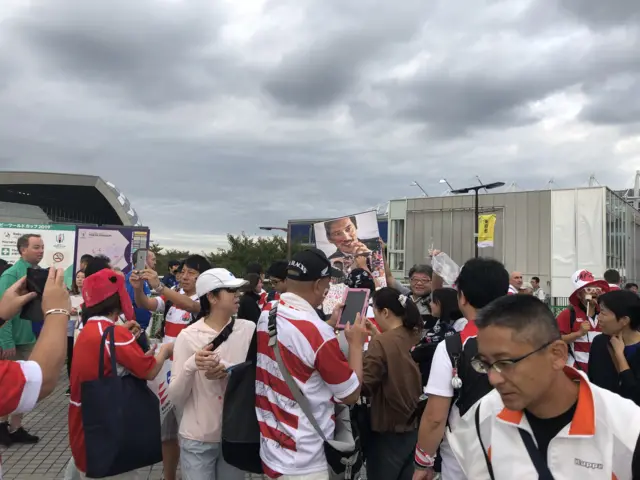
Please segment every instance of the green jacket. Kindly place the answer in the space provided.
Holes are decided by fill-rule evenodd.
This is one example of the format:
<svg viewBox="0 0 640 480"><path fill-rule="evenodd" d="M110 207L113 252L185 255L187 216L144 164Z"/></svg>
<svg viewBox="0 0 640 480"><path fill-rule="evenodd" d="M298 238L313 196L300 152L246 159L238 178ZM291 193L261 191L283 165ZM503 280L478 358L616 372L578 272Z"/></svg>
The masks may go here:
<svg viewBox="0 0 640 480"><path fill-rule="evenodd" d="M32 345L36 340L32 330L32 326L30 321L22 319L18 314L13 318L4 320L9 320L4 326L0 328L0 348L5 350L15 348L16 345ZM30 265L21 258L11 267L4 272L0 278L0 299L7 289L20 279L25 276Z"/></svg>

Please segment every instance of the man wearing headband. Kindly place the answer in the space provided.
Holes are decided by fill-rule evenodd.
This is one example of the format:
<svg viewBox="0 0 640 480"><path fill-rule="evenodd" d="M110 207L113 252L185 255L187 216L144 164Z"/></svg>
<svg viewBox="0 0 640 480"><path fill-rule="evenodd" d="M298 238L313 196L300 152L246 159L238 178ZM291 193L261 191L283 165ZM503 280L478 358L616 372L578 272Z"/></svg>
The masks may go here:
<svg viewBox="0 0 640 480"><path fill-rule="evenodd" d="M99 353L103 334L107 328L114 326L116 348L117 370L116 374L120 376L130 374L142 379L151 380L157 376L166 360L173 354L173 344L164 344L155 357L145 354L135 340L135 335L125 326L115 325L121 313L129 320L134 318L134 309L125 286L125 279L112 270L104 269L85 278L82 292L84 303L83 315L86 319L86 323L75 344L71 376L71 389L69 415L69 432L71 449L76 468L83 473L87 471L87 464L82 415L82 383L99 379ZM104 361L104 375L112 375L110 362Z"/></svg>

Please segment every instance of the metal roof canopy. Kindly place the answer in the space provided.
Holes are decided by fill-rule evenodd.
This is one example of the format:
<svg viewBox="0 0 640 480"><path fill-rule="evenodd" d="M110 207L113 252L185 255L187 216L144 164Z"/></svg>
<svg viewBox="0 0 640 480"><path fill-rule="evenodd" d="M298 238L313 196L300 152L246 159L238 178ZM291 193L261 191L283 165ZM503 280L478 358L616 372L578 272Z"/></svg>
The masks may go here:
<svg viewBox="0 0 640 480"><path fill-rule="evenodd" d="M38 172L0 171L0 201L12 203L36 205L41 207L58 208L69 210L81 210L103 218L105 224L129 226L134 226L138 215L133 216L128 213L131 209L127 202L123 205L119 199L118 192L111 187L101 177L89 175Z"/></svg>

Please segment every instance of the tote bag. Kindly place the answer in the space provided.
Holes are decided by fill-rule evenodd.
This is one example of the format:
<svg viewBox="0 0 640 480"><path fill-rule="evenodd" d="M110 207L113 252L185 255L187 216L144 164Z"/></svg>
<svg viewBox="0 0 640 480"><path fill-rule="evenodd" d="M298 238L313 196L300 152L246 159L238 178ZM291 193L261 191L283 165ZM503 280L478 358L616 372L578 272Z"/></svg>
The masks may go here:
<svg viewBox="0 0 640 480"><path fill-rule="evenodd" d="M119 377L117 373L117 349L115 343L115 326L111 326L103 333L99 354L99 379L81 383L82 418L85 440L87 467L86 476L90 478L102 478L117 475L148 466L162 461L161 437L158 397L148 388L146 381L130 375ZM107 340L110 347L111 375L107 376L104 372L104 355Z"/></svg>

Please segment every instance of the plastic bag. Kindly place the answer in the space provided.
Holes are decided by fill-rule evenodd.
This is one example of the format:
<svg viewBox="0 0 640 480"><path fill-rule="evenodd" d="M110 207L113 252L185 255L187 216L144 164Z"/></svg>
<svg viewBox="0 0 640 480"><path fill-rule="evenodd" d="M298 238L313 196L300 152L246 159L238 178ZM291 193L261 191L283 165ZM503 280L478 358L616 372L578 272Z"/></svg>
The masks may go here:
<svg viewBox="0 0 640 480"><path fill-rule="evenodd" d="M443 279L446 284L450 285L454 285L460 272L460 268L445 252L440 252L432 257L431 264L434 271L436 273Z"/></svg>

